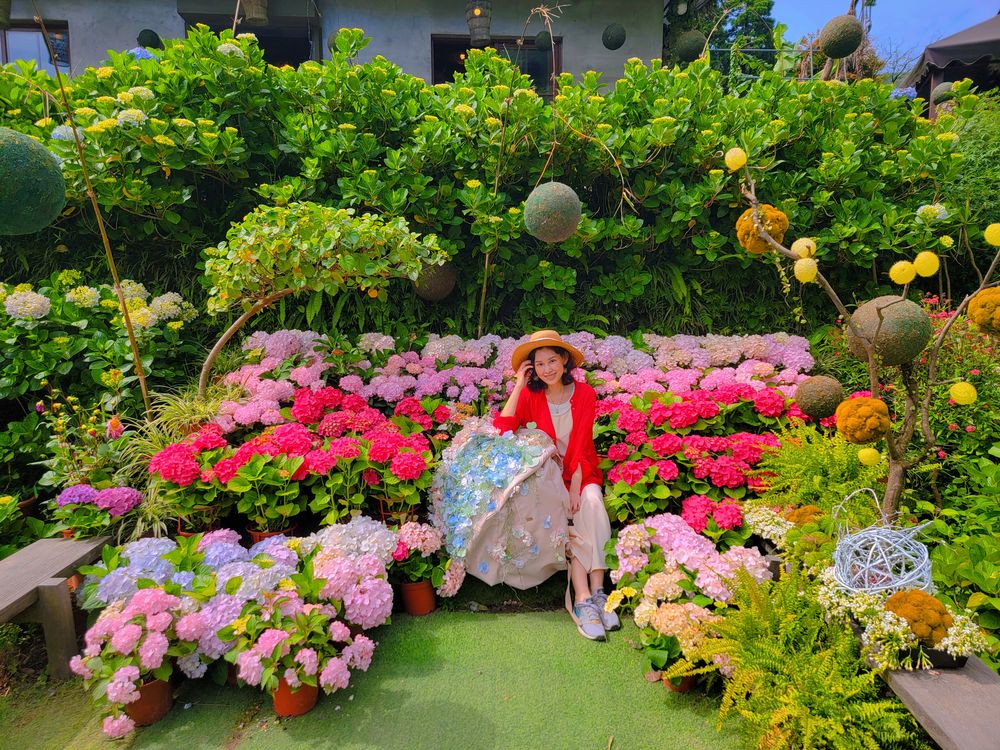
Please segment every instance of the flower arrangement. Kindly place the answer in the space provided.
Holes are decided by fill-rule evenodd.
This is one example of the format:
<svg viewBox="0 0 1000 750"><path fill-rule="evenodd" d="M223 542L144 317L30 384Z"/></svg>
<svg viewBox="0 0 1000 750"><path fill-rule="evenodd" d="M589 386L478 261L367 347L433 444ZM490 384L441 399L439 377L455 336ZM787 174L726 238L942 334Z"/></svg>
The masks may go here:
<svg viewBox="0 0 1000 750"><path fill-rule="evenodd" d="M834 577L833 568L829 567L821 572L817 599L829 617L836 619L847 626L854 622L861 627L862 654L877 670L927 668L931 666L929 649L938 649L957 659L986 651L989 647L985 633L966 612L955 612L927 592L914 589L894 592L848 592L839 585Z"/></svg>
<svg viewBox="0 0 1000 750"><path fill-rule="evenodd" d="M435 587L440 587L444 580L444 562L439 554L444 546L444 535L436 528L428 524L412 521L404 524L399 528L397 546L392 555L393 561L391 572L396 573L399 579L414 582L429 579Z"/></svg>

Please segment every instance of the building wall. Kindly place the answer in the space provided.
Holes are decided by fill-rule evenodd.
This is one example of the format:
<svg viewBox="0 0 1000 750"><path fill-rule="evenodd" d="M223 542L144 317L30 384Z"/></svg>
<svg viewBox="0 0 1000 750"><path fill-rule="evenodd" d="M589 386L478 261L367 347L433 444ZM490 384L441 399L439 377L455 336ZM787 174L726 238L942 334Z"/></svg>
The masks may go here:
<svg viewBox="0 0 1000 750"><path fill-rule="evenodd" d="M553 25L554 35L563 37L562 70L578 75L588 70L602 71L605 82L610 85L621 76L625 60L633 56L648 60L661 57L663 0L587 0L571 2ZM342 27L358 27L364 29L372 41L362 55L363 61L379 54L397 64L407 72L431 81L431 34L468 34L464 0L328 0L322 4L324 37ZM541 4L538 0L493 0L491 33L496 36L520 36L531 9ZM616 51L606 50L602 43L602 31L611 22L619 22L627 29L626 43ZM533 36L544 27L536 16L526 34Z"/></svg>
<svg viewBox="0 0 1000 750"><path fill-rule="evenodd" d="M341 27L362 27L373 40L362 56L362 61L381 54L412 74L431 80L431 34L469 34L465 18L465 0L315 0L322 17L324 55L326 38ZM555 35L563 37L562 70L578 75L588 70L601 71L609 86L621 75L624 61L632 56L648 60L660 57L662 44L662 0L589 0L569 4L554 24ZM47 20L68 21L72 69L75 74L106 59L106 50L127 50L136 46L136 36L142 28L152 28L164 39L183 36L185 23L177 11L177 0L40 0L39 4ZM490 33L499 36L520 36L531 8L537 6L540 0L494 0ZM615 52L605 49L600 41L604 27L613 21L624 25L628 34L625 44ZM13 20L31 20L33 13L31 0L12 0ZM203 0L205 12L231 12L236 3L223 0ZM544 27L536 17L526 32L532 36ZM290 0L271 0L274 7ZM197 3L184 0L186 8Z"/></svg>
<svg viewBox="0 0 1000 750"><path fill-rule="evenodd" d="M106 50L124 51L135 47L138 32L144 28L154 29L163 38L176 38L184 35L184 21L178 14L175 0L36 0L45 20L68 22L69 32L71 69L73 74L81 72L87 67L99 65L107 57ZM34 12L31 0L13 0L11 16L13 22L32 20Z"/></svg>

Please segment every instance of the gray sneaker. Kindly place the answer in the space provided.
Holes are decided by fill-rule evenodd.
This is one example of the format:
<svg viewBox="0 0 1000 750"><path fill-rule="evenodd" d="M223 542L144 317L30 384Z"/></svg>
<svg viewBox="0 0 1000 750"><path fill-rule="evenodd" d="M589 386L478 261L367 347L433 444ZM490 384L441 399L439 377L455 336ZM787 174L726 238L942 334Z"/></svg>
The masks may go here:
<svg viewBox="0 0 1000 750"><path fill-rule="evenodd" d="M605 631L599 611L592 598L574 604L573 613L577 621L577 626L581 635L588 639L602 641L606 640Z"/></svg>
<svg viewBox="0 0 1000 750"><path fill-rule="evenodd" d="M606 631L615 631L621 629L621 623L616 613L606 611L605 607L608 598L603 589L604 588L598 588L593 591L592 598L593 602L597 607L604 627Z"/></svg>

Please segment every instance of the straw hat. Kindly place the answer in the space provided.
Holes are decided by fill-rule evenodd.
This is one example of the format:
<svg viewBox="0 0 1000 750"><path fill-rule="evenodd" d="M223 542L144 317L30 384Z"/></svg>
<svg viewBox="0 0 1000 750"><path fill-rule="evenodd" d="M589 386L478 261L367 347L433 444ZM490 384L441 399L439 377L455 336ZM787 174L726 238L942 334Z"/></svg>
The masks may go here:
<svg viewBox="0 0 1000 750"><path fill-rule="evenodd" d="M541 330L532 334L527 342L520 345L514 350L512 357L512 367L516 371L524 360L536 349L547 347L560 347L569 352L574 366L578 367L582 365L584 357L580 350L563 340L555 330Z"/></svg>

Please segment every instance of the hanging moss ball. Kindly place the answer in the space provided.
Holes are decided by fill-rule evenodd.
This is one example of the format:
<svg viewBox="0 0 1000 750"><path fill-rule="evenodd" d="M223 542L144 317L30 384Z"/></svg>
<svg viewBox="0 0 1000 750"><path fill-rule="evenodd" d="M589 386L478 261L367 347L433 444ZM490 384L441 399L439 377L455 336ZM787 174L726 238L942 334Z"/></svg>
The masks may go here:
<svg viewBox="0 0 1000 750"><path fill-rule="evenodd" d="M457 279L457 270L454 264L449 261L439 266L425 266L419 277L414 283L414 290L420 298L430 302L437 302L446 298L454 289Z"/></svg>
<svg viewBox="0 0 1000 750"><path fill-rule="evenodd" d="M938 105L951 100L955 97L952 92L953 82L944 82L937 85L932 91L930 97L933 104Z"/></svg>
<svg viewBox="0 0 1000 750"><path fill-rule="evenodd" d="M679 35L674 44L674 51L677 59L683 62L689 63L694 61L701 57L707 42L707 38L703 32L694 29L691 29Z"/></svg>
<svg viewBox="0 0 1000 750"><path fill-rule="evenodd" d="M56 156L32 138L7 128L0 127L0 235L18 235L31 234L42 230L58 218L66 203L66 187L60 164Z"/></svg>
<svg viewBox="0 0 1000 750"><path fill-rule="evenodd" d="M550 33L546 30L541 30L535 37L534 44L536 49L540 51L549 51L552 47L552 38Z"/></svg>
<svg viewBox="0 0 1000 750"><path fill-rule="evenodd" d="M605 28L602 36L602 40L604 47L610 50L616 50L624 45L626 38L626 30L620 23L611 23Z"/></svg>
<svg viewBox="0 0 1000 750"><path fill-rule="evenodd" d="M855 16L846 14L832 18L822 29L818 38L819 45L824 55L831 58L838 59L849 56L859 48L864 37L864 29L861 23Z"/></svg>
<svg viewBox="0 0 1000 750"><path fill-rule="evenodd" d="M137 42L139 46L148 49L163 49L164 45L159 35L154 30L148 29L142 29L137 36Z"/></svg>
<svg viewBox="0 0 1000 750"><path fill-rule="evenodd" d="M817 421L831 416L835 413L838 406L844 399L844 393L842 385L838 380L829 376L820 375L808 377L797 386L795 394L795 401L803 413Z"/></svg>
<svg viewBox="0 0 1000 750"><path fill-rule="evenodd" d="M533 190L526 200L524 208L524 218L526 230L534 237L548 243L562 242L574 234L580 222L582 205L575 191L566 184L558 182L549 182L541 184Z"/></svg>
<svg viewBox="0 0 1000 750"><path fill-rule="evenodd" d="M855 311L851 318L852 325L848 327L848 344L853 354L863 361L866 357L865 342L873 344L875 352L885 364L894 366L908 363L917 358L929 341L933 332L931 322L925 310L917 303L892 295L885 295L866 302ZM861 338L853 332L857 328L861 333Z"/></svg>

